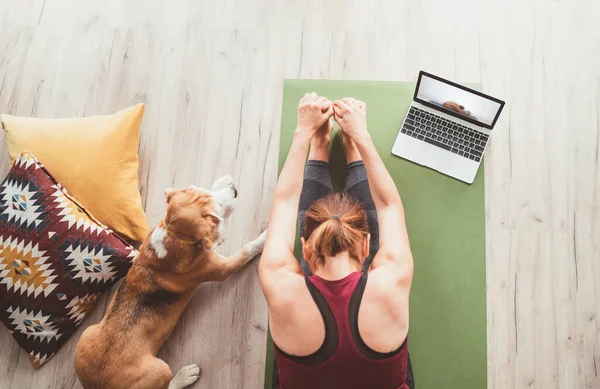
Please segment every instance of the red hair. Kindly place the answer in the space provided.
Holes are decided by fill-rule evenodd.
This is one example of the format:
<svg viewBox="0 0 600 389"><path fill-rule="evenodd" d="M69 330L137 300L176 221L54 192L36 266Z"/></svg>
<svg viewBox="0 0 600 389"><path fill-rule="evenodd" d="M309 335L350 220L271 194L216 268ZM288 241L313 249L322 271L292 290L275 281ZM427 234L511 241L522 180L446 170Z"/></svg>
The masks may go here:
<svg viewBox="0 0 600 389"><path fill-rule="evenodd" d="M348 251L351 258L361 262L363 258L360 258L360 243L369 233L368 223L366 214L357 200L349 194L342 192L329 194L314 202L306 212L303 227L303 237L306 243L316 257L316 265L322 265L326 257L333 257L341 252Z"/></svg>

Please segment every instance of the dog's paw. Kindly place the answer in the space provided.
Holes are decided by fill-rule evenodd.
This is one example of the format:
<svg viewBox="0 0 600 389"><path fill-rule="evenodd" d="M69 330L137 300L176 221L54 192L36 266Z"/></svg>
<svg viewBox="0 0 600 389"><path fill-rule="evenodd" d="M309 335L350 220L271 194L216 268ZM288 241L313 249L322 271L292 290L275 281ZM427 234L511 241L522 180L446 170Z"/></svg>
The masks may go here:
<svg viewBox="0 0 600 389"><path fill-rule="evenodd" d="M185 366L180 369L170 382L168 389L182 389L192 384L197 381L200 375L200 369L197 365L193 364L191 365Z"/></svg>
<svg viewBox="0 0 600 389"><path fill-rule="evenodd" d="M248 243L247 242L246 248L248 251L248 258L249 260L255 257L260 254L263 250L266 238L267 232L267 230L265 230L254 240Z"/></svg>
<svg viewBox="0 0 600 389"><path fill-rule="evenodd" d="M226 175L216 180L211 189L212 192L218 191L218 190L233 186L233 179L230 175Z"/></svg>

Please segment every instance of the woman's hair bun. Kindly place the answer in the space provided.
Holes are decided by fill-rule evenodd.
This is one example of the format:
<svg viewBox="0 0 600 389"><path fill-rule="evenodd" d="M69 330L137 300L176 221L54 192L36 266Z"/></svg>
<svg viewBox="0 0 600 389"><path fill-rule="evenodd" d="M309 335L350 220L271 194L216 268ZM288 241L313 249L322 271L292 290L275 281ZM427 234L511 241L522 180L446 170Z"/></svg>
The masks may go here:
<svg viewBox="0 0 600 389"><path fill-rule="evenodd" d="M317 262L322 264L325 258L335 256L341 252L348 251L351 257L359 260L358 245L368 232L368 225L366 213L355 198L344 192L331 193L313 203L306 212L303 227L303 237L316 257Z"/></svg>

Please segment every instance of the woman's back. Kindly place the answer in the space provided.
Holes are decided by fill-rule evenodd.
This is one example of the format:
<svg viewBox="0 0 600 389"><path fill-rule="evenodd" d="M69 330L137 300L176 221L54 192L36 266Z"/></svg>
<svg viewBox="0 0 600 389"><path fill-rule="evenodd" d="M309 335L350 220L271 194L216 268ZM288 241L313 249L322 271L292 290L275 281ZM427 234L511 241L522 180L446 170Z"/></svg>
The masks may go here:
<svg viewBox="0 0 600 389"><path fill-rule="evenodd" d="M408 348L406 338L406 329L396 328L382 329L380 325L376 325L377 320L364 320L361 305L373 305L363 301L368 279L367 273L355 272L344 278L334 281L326 280L318 276L308 276L305 282L315 307L322 318L323 325L318 320L311 329L323 334L323 339L320 344L316 344L313 336L296 324L291 325L271 319L272 331L276 348L275 354L282 389L307 388L332 388L357 389L361 388L402 389L406 388L408 356ZM366 343L362 335L364 324L368 327L366 332L377 334L374 338L378 344L394 344L389 352L380 352L371 348L371 343ZM375 307L365 310L385 322L393 322L397 313L386 312ZM285 351L279 348L278 333L285 333ZM312 352L301 357L295 356L300 354L298 350L307 351L307 342L312 343ZM314 312L304 312L304 322L313 317ZM304 301L300 304L293 304L288 307L308 306ZM286 317L283 311L274 317ZM295 312L292 316L302 316L303 312ZM307 298L303 293L299 298Z"/></svg>

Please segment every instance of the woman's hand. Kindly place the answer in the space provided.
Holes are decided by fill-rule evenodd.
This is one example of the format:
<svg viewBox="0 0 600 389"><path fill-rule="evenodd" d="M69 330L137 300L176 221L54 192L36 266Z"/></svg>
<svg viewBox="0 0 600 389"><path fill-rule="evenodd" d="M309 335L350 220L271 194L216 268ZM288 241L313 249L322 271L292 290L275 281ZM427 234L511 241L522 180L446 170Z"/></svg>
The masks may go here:
<svg viewBox="0 0 600 389"><path fill-rule="evenodd" d="M332 103L327 98L322 96L320 97L314 92L310 94L307 93L300 101L298 108L298 115L296 133L297 134L305 135L309 140L317 130L326 124L326 123L333 113Z"/></svg>
<svg viewBox="0 0 600 389"><path fill-rule="evenodd" d="M349 136L353 141L358 142L360 138L367 134L366 105L364 102L351 98L344 98L340 100L333 101L334 119L338 124L343 134Z"/></svg>

